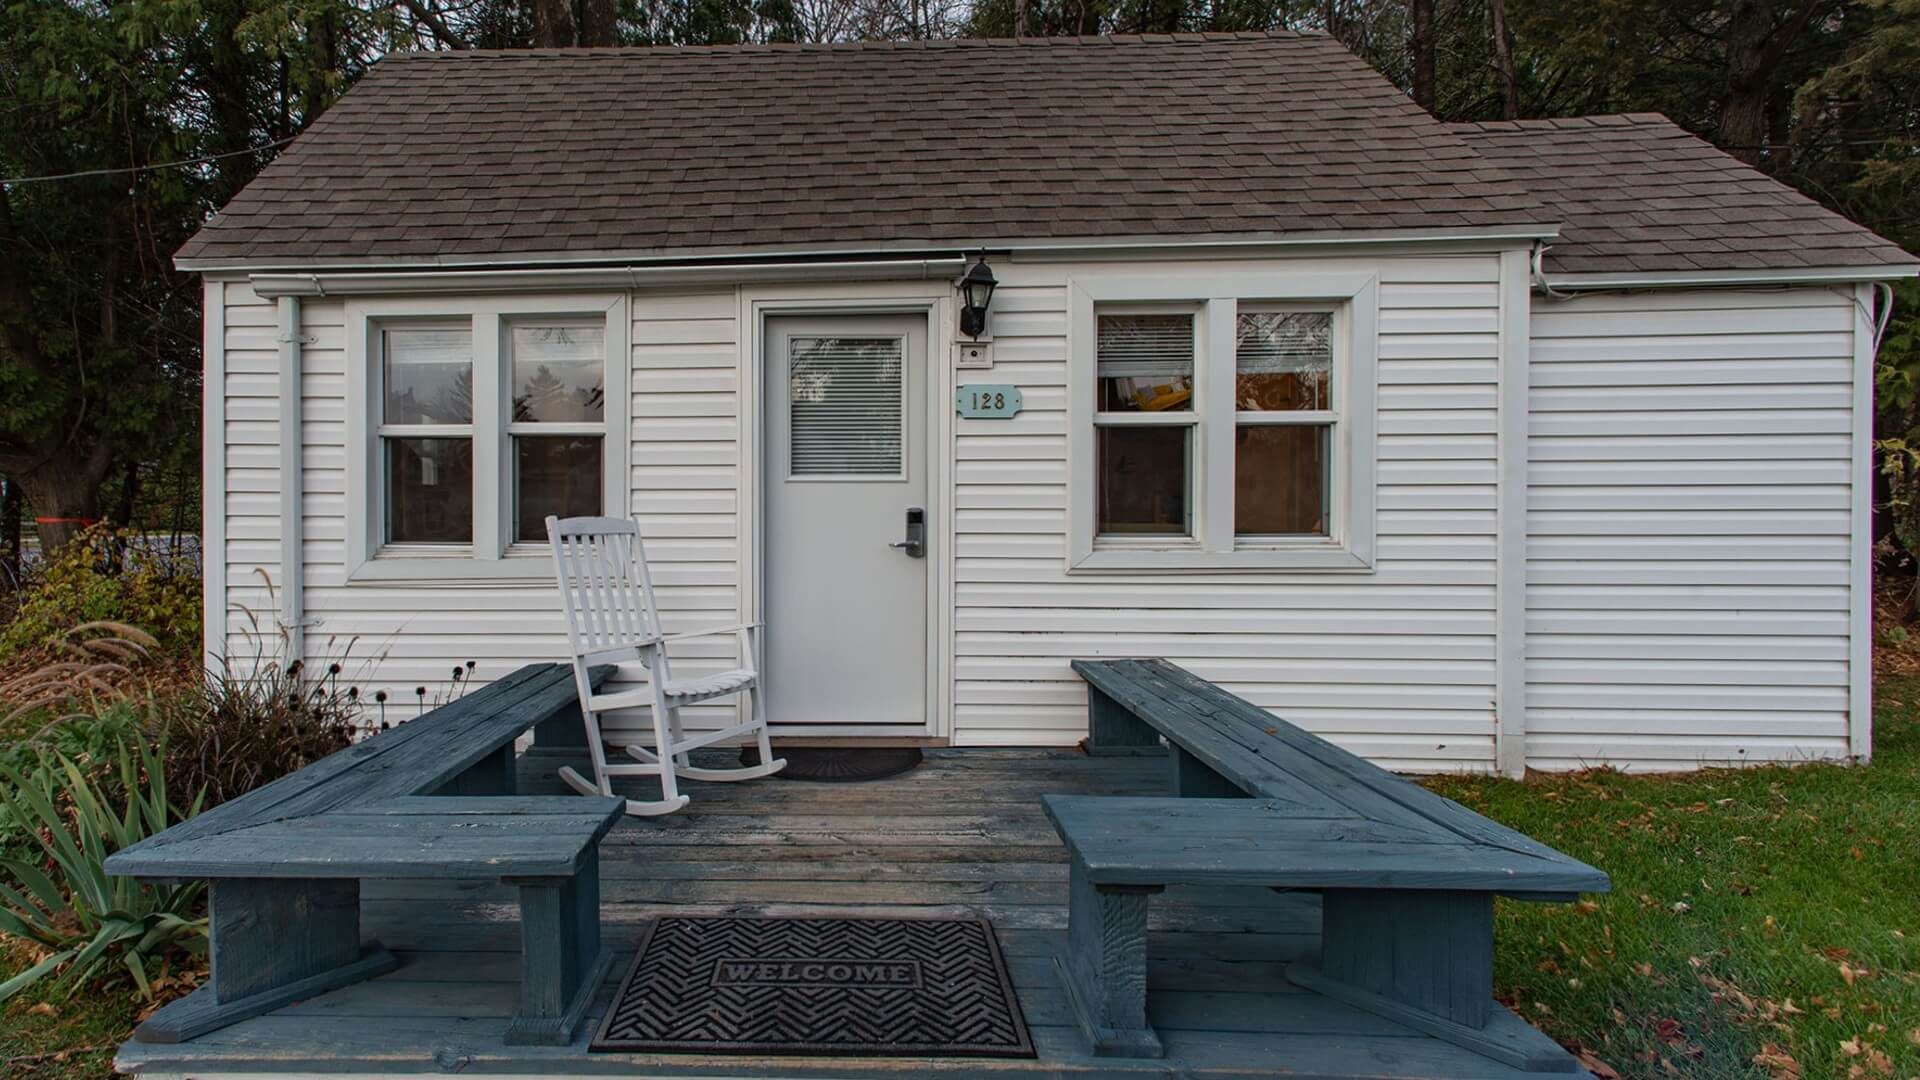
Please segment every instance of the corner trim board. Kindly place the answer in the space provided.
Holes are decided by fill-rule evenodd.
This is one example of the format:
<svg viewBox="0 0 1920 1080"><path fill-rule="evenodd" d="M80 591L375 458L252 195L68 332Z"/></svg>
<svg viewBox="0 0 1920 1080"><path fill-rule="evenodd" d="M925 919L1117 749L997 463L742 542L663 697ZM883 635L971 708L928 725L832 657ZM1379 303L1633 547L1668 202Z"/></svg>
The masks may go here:
<svg viewBox="0 0 1920 1080"><path fill-rule="evenodd" d="M1850 501L1851 517L1849 585L1848 706L1849 755L1862 764L1871 760L1873 715L1872 665L1872 468L1875 314L1873 288L1865 284L1853 287L1854 335Z"/></svg>
<svg viewBox="0 0 1920 1080"><path fill-rule="evenodd" d="M281 548L279 618L286 636L287 662L304 659L303 558L302 501L304 483L302 463L302 347L304 343L301 299L293 295L278 298L280 417L279 421Z"/></svg>
<svg viewBox="0 0 1920 1080"><path fill-rule="evenodd" d="M1496 633L1494 719L1496 769L1509 777L1521 777L1526 769L1526 608L1528 423L1530 378L1530 270L1525 253L1507 252L1500 259L1500 341L1498 371L1496 538Z"/></svg>
<svg viewBox="0 0 1920 1080"><path fill-rule="evenodd" d="M203 281L203 349L202 500L203 664L210 670L220 670L227 654L226 529L227 473L225 447L226 385L225 337L226 333L225 282L210 279Z"/></svg>

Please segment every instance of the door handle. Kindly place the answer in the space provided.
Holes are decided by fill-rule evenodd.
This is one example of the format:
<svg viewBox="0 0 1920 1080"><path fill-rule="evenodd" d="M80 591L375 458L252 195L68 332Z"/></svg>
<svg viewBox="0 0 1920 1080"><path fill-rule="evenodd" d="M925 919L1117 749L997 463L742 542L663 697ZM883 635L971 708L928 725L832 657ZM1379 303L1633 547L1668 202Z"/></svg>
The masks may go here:
<svg viewBox="0 0 1920 1080"><path fill-rule="evenodd" d="M919 507L911 507L906 510L906 535L903 540L890 543L889 547L902 550L910 557L918 559L926 555L925 532L925 510Z"/></svg>

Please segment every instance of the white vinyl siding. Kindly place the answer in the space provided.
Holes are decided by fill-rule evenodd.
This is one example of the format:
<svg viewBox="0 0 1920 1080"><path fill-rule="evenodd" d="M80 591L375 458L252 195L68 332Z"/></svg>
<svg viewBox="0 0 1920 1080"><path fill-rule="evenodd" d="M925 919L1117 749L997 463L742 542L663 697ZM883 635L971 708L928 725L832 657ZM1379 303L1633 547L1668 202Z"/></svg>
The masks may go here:
<svg viewBox="0 0 1920 1080"><path fill-rule="evenodd" d="M1605 764L1641 771L1848 755L1855 307L1851 287L1756 291L1694 290L1535 301L1531 323L1527 539L1527 754L1530 767L1556 769Z"/></svg>
<svg viewBox="0 0 1920 1080"><path fill-rule="evenodd" d="M995 360L991 381L1019 385L1026 408L1012 420L959 420L955 448L955 668L953 741L959 745L1066 744L1085 736L1084 688L1067 664L1074 657L1163 656L1385 765L1416 770L1491 769L1494 763L1496 422L1498 393L1499 260L1487 257L1312 260L1313 273L1378 276L1377 565L1363 573L1262 570L1205 573L1068 572L1067 278L1095 267L1017 266L1002 273L992 312ZM1304 260L1238 264L1174 264L1155 271L1217 273L1306 271Z"/></svg>
<svg viewBox="0 0 1920 1080"><path fill-rule="evenodd" d="M1389 767L1413 770L1494 769L1499 648L1501 259L1493 254L1135 264L1136 271L1362 274L1378 278L1374 565L1364 570L1069 571L1069 281L1115 264L1008 262L991 313L995 367L957 379L1019 386L1025 408L1011 419L959 419L929 450L952 463L946 506L953 588L937 597L931 617L953 640L951 679L935 690L956 745L1068 745L1085 736L1085 689L1067 665L1075 657L1163 656ZM1531 302L1525 578L1526 762L1537 769L1608 762L1638 769L1848 753L1853 554L1856 317L1851 291L1807 288L1753 293L1693 291ZM476 682L567 653L550 580L348 581L349 418L345 300L303 299L305 656L311 666L350 650L346 675L389 696L388 719L414 715L414 686L443 697L455 668L474 660ZM691 632L739 618L749 508L742 505L742 292L719 287L630 292L629 488L671 630ZM281 585L276 309L239 282L222 287L221 450L208 481L224 517L225 629L230 657L276 656L273 589ZM678 654L690 676L735 664L730 638L688 643ZM845 303L907 285L851 282L828 291ZM688 711L695 727L715 726L733 714L726 702Z"/></svg>
<svg viewBox="0 0 1920 1080"><path fill-rule="evenodd" d="M224 559L225 655L239 665L257 655L274 657L279 647L276 614L281 562L278 315L273 301L259 297L245 283L224 284L223 378L225 391L222 450L223 478L209 478L209 490L223 490L225 551L206 551L205 559Z"/></svg>

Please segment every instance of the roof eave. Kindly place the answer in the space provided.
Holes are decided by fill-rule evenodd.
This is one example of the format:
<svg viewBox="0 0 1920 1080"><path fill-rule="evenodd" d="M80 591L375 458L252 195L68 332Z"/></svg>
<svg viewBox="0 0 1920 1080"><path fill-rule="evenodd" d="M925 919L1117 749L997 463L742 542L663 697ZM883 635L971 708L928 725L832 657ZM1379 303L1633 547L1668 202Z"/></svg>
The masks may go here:
<svg viewBox="0 0 1920 1080"><path fill-rule="evenodd" d="M1557 238L1559 224L1529 224L1443 229L1332 230L1302 233L1056 238L985 237L958 242L913 241L829 247L774 245L746 248L696 248L630 251L531 252L470 255L376 257L176 257L175 265L180 271L205 274L352 272L440 272L482 270L532 270L564 268L655 267L709 268L773 262L858 261L894 258L905 260L945 257L984 249L1014 258L1114 258L1171 254L1259 254L1267 251L1358 248L1451 246L1495 250Z"/></svg>

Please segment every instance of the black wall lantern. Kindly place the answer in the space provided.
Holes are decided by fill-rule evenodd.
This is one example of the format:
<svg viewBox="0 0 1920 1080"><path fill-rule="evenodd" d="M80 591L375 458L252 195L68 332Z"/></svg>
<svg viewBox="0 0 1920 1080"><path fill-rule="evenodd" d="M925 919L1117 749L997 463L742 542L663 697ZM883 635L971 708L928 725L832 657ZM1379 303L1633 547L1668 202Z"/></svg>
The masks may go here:
<svg viewBox="0 0 1920 1080"><path fill-rule="evenodd" d="M961 332L976 339L985 331L987 311L991 296L998 283L987 264L984 251L957 283L963 294L963 305L959 314L959 328Z"/></svg>

